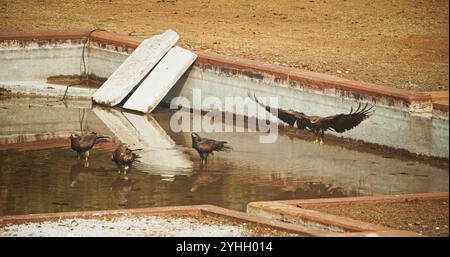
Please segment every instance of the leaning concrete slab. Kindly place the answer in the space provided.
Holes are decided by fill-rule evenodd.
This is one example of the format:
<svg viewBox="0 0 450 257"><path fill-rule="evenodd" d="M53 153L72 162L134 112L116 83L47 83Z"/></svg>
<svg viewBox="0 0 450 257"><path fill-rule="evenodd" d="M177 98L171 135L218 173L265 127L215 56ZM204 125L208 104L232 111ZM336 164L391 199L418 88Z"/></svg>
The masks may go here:
<svg viewBox="0 0 450 257"><path fill-rule="evenodd" d="M151 112L159 103L196 59L197 55L188 50L178 47L174 47L169 51L136 90L123 106L124 108L145 113Z"/></svg>
<svg viewBox="0 0 450 257"><path fill-rule="evenodd" d="M132 89L142 81L149 72L176 42L179 38L178 34L171 30L167 30L166 32L143 41L108 79L93 95L93 100L97 103L105 105L112 106L119 104L128 94Z"/></svg>
<svg viewBox="0 0 450 257"><path fill-rule="evenodd" d="M158 168L146 169L147 170L156 170L159 175L163 175L165 177L172 177L177 174L191 172L192 167L192 163L187 155L177 148L175 143L172 139L153 117L148 115L148 116L133 114L124 112L123 114L134 128L134 132L138 137L143 149L139 154L141 156L141 160L148 160L144 163ZM172 172L176 169L175 174ZM154 171L153 174L157 174Z"/></svg>

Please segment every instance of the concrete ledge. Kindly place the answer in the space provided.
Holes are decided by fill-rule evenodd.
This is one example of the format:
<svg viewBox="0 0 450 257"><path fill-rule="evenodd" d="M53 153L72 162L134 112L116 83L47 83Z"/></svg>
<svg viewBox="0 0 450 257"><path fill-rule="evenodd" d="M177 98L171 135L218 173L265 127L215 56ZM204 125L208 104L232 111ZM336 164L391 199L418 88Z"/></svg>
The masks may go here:
<svg viewBox="0 0 450 257"><path fill-rule="evenodd" d="M430 92L426 92L426 94L430 95L432 99L433 107L434 110L437 110L442 112L446 112L448 117L449 105L449 91L432 91Z"/></svg>
<svg viewBox="0 0 450 257"><path fill-rule="evenodd" d="M383 231L379 231L363 232L343 233L336 233L328 236L337 237L416 237L420 236L416 234L408 231L398 230L385 230Z"/></svg>
<svg viewBox="0 0 450 257"><path fill-rule="evenodd" d="M59 85L47 83L43 81L0 81L0 87L14 93L14 95L34 96L53 97L61 97L65 95L65 99L92 99L92 95L97 90L94 88L85 88L77 86L72 86L68 87L64 85ZM65 93L67 88L67 93Z"/></svg>
<svg viewBox="0 0 450 257"><path fill-rule="evenodd" d="M341 91L339 94L343 96L349 95L356 99L369 97L374 101L384 101L392 104L396 101L401 101L404 106L409 107L414 103L420 103L431 106L431 96L424 93L416 93L394 88L369 83L353 81L325 74L300 70L295 68L283 67L278 65L266 64L241 58L222 55L212 53L196 52L198 56L195 64L202 67L206 66L219 68L223 71L235 74L242 73L250 77L263 79L262 73L273 77L272 79L277 82L284 82L292 86L297 86L307 87L314 90L318 90L335 89ZM108 32L93 32L91 36L92 40L101 43L132 48L136 48L143 40L134 37L119 35ZM418 107L412 107L413 111ZM423 108L423 105L418 108Z"/></svg>
<svg viewBox="0 0 450 257"><path fill-rule="evenodd" d="M247 212L253 214L263 217L302 225L302 226L325 230L330 232L337 236L343 233L343 236L390 236L394 235L401 236L410 236L419 235L413 232L396 230L383 226L321 212L307 209L308 205L345 203L358 202L396 202L408 200L417 200L422 201L434 199L448 199L450 193L446 192L441 192L437 193L410 194L400 195L389 195L358 197L332 198L297 200L272 201L268 202L250 202L247 207ZM301 208L296 207L301 206Z"/></svg>
<svg viewBox="0 0 450 257"><path fill-rule="evenodd" d="M59 30L41 31L19 32L0 32L0 42L8 41L13 40L27 41L38 40L36 41L43 40L61 40L80 39L89 35L90 30L86 30L82 29L83 30Z"/></svg>
<svg viewBox="0 0 450 257"><path fill-rule="evenodd" d="M65 212L59 213L33 214L9 216L0 217L0 227L12 224L21 224L31 222L39 222L63 219L83 218L84 219L111 219L115 217L132 216L158 215L183 216L216 215L224 218L243 222L248 222L277 230L296 234L312 236L331 236L333 235L318 230L307 228L297 225L284 223L251 215L244 213L219 207L212 205L191 205L189 206L178 206L162 207L144 208L117 210L95 211Z"/></svg>
<svg viewBox="0 0 450 257"><path fill-rule="evenodd" d="M345 91L353 92L354 97L358 94L374 97L381 97L394 98L403 101L408 105L413 102L427 102L431 101L431 97L423 93L414 93L403 90L374 84L362 82L353 81L333 76L309 71L305 71L294 68L285 67L269 64L263 64L259 62L243 59L236 57L225 56L212 53L198 53L197 64L209 65L247 71L251 71L257 73L264 73L275 76L276 80L286 81L291 85L299 84L314 89L320 89L333 88Z"/></svg>
<svg viewBox="0 0 450 257"><path fill-rule="evenodd" d="M299 224L308 227L334 232L353 232L374 231L389 230L389 228L364 222L320 212L296 207L291 205L283 204L279 202L253 202L248 204L247 209L248 213L262 216L267 218L272 217L276 220L279 220L295 224Z"/></svg>
<svg viewBox="0 0 450 257"><path fill-rule="evenodd" d="M389 229L377 231L372 231L341 233L332 233L321 230L306 227L299 225L282 222L253 215L223 208L212 205L191 205L187 206L178 206L162 207L144 208L117 210L93 211L68 212L54 213L6 216L0 217L0 227L15 224L20 224L34 222L55 221L53 220L82 218L83 219L110 219L118 217L135 216L153 216L157 215L176 216L197 216L201 215L212 216L219 216L223 218L240 222L245 222L254 224L280 231L296 234L309 236L324 237L373 237L380 236L384 237L391 236L417 236L417 234L406 231L393 230Z"/></svg>
<svg viewBox="0 0 450 257"><path fill-rule="evenodd" d="M112 45L131 48L134 49L138 47L139 45L143 40L135 37L126 36L113 33L105 31L96 31L91 34L91 39L92 41L104 44Z"/></svg>
<svg viewBox="0 0 450 257"><path fill-rule="evenodd" d="M448 115L449 109L449 105L445 103L444 103L437 102L433 103L433 108L442 112L446 113L447 117Z"/></svg>
<svg viewBox="0 0 450 257"><path fill-rule="evenodd" d="M424 93L414 93L399 89L368 83L353 81L329 75L269 64L263 64L259 62L233 57L210 53L196 52L198 56L196 63L198 65L206 65L252 72L256 74L263 73L273 76L276 81L285 81L294 86L297 84L314 89L322 90L331 88L346 92L356 98L366 96L376 98L385 98L402 101L405 106L409 106L412 102L431 103L431 96ZM46 40L57 39L61 40L74 39L79 39L85 37L89 34L90 30L73 30L61 31L56 31L16 32L10 33L0 32L0 42L11 40ZM91 33L91 40L99 43L113 45L123 47L136 48L143 40L135 37L120 35L114 33L103 31L96 31ZM252 76L252 74L247 72L247 75Z"/></svg>
<svg viewBox="0 0 450 257"><path fill-rule="evenodd" d="M377 201L390 202L410 200L420 200L441 199L445 199L449 197L449 192L435 192L433 193L415 193L411 194L391 195L381 195L371 196L353 197L333 198L311 199L292 200L288 200L276 201L283 204L294 205L299 205L306 206L309 204L321 204L338 203L361 202L372 202Z"/></svg>

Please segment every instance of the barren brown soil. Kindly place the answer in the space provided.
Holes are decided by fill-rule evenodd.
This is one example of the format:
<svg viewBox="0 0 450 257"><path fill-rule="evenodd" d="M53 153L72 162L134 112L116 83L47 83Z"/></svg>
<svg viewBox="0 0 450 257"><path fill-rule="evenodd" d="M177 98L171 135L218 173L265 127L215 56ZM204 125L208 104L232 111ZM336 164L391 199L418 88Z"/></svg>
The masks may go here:
<svg viewBox="0 0 450 257"><path fill-rule="evenodd" d="M290 66L329 74L354 80L363 81L417 91L448 90L449 36L449 4L447 0L412 1L408 0L379 0L375 1L357 0L332 1L326 0L303 0L261 1L239 0L222 1L138 0L80 0L76 1L46 0L0 0L0 31L30 31L56 29L99 28L118 33L145 38L160 33L169 28L178 32L181 38L178 44L183 47L199 51L206 51L242 57L268 63Z"/></svg>
<svg viewBox="0 0 450 257"><path fill-rule="evenodd" d="M378 224L396 229L412 231L428 236L449 236L449 212L448 199L444 200L440 199L421 201L411 200L400 202L358 202L338 204L329 204L305 205L304 208L310 209L372 223Z"/></svg>

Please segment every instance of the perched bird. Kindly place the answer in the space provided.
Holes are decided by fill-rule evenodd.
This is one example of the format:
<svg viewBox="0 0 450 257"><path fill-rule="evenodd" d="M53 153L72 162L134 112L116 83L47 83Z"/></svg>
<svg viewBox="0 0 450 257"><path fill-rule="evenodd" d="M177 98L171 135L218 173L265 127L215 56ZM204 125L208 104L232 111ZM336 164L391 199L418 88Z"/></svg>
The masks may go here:
<svg viewBox="0 0 450 257"><path fill-rule="evenodd" d="M228 143L225 141L218 141L211 139L206 138L202 138L196 133L191 133L192 143L192 147L197 150L202 160L202 164L206 164L207 160L209 154L213 154L213 151L227 151L233 148L227 145L224 145Z"/></svg>
<svg viewBox="0 0 450 257"><path fill-rule="evenodd" d="M88 159L90 154L89 152L93 147L94 145L98 143L108 141L106 140L110 137L106 136L98 136L96 132L91 132L91 133L87 135L81 136L77 134L70 134L71 149L77 152L78 158L79 159L84 155L86 162Z"/></svg>
<svg viewBox="0 0 450 257"><path fill-rule="evenodd" d="M361 103L359 103L358 108L353 112L353 106L348 114L339 114L325 117L315 116L309 116L303 113L292 110L286 110L269 107L259 102L254 94L254 100L268 111L277 116L281 120L296 128L309 130L315 134L316 138L314 142L315 143L323 144L323 137L326 130L334 131L338 133L342 133L355 127L370 116L373 112L373 106L368 107L368 102L361 108Z"/></svg>
<svg viewBox="0 0 450 257"><path fill-rule="evenodd" d="M139 156L135 153L132 151L137 151L142 149L137 149L133 150L129 149L127 145L124 143L120 143L113 153L112 156L112 160L115 162L119 169L119 174L122 170L126 174L127 170L131 167L132 164Z"/></svg>

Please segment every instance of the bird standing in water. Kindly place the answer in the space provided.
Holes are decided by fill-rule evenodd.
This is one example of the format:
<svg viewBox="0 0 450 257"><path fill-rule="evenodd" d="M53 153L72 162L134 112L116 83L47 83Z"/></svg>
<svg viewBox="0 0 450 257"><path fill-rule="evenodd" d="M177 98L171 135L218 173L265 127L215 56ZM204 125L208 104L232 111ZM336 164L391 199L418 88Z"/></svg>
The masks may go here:
<svg viewBox="0 0 450 257"><path fill-rule="evenodd" d="M300 129L307 129L311 131L315 134L316 138L314 142L315 143L323 144L324 131L329 130L339 133L342 133L355 127L370 116L373 112L373 106L368 107L368 103L365 104L363 108L360 102L358 108L353 112L353 106L348 114L339 114L325 117L315 116L309 116L303 113L292 110L286 110L269 107L259 102L254 94L254 100L269 112L278 117L282 121L287 123L291 126ZM251 98L250 93L249 96Z"/></svg>
<svg viewBox="0 0 450 257"><path fill-rule="evenodd" d="M90 153L89 151L92 149L95 144L108 141L109 136L98 136L96 132L91 132L90 134L81 136L77 134L70 134L71 149L77 152L78 158L79 159L80 159L84 156L85 157L85 161L89 161L88 160Z"/></svg>
<svg viewBox="0 0 450 257"><path fill-rule="evenodd" d="M135 153L133 151L141 150L142 149L137 149L133 150L129 149L127 145L124 143L120 143L113 153L112 158L113 161L115 162L119 169L119 174L122 170L126 174L127 170L131 167L132 164L139 156Z"/></svg>
<svg viewBox="0 0 450 257"><path fill-rule="evenodd" d="M213 154L213 151L227 151L233 148L227 145L224 145L228 143L225 141L218 141L211 139L206 138L202 138L196 133L191 133L192 143L192 147L197 150L201 158L202 162L202 164L206 164L207 160L209 154Z"/></svg>

